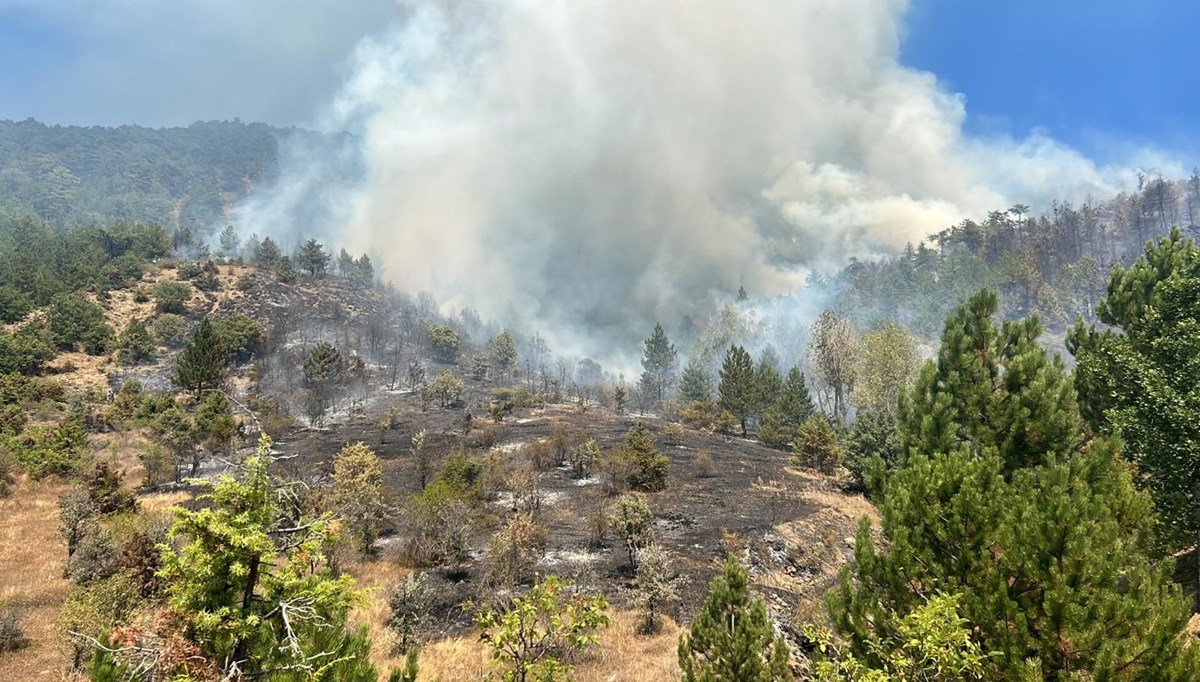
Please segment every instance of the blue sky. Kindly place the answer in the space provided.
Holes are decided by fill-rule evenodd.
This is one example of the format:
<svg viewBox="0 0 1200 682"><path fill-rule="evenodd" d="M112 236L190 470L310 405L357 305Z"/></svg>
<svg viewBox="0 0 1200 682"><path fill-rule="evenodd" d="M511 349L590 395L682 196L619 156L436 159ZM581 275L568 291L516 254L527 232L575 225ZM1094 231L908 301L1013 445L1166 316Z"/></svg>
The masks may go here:
<svg viewBox="0 0 1200 682"><path fill-rule="evenodd" d="M380 31L401 16L392 0L333 3L317 0L177 0L147 4L134 0L0 0L0 117L80 124L185 124L194 119L232 118L304 125L331 96L340 81L345 60L359 38ZM1182 0L911 0L901 57L902 64L935 72L945 89L966 95L969 132L1024 135L1037 128L1101 161L1128 148L1150 146L1185 152L1200 149L1200 63L1195 39L1200 30L1200 2Z"/></svg>
<svg viewBox="0 0 1200 682"><path fill-rule="evenodd" d="M902 58L903 63L936 73L947 89L966 94L969 130L976 132L1007 132L1021 136L1036 127L1092 156L1101 158L1120 151L1120 147L1147 145L1195 151L1200 132L1200 58L1196 39L1200 31L1200 2L1182 0L912 0Z"/></svg>

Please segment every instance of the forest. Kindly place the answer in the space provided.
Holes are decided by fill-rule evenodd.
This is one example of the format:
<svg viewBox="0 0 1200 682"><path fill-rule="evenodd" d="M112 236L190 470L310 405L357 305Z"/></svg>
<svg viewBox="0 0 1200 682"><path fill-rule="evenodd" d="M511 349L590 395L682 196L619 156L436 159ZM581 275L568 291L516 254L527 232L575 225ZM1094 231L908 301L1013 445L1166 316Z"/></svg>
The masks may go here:
<svg viewBox="0 0 1200 682"><path fill-rule="evenodd" d="M22 680L51 675L70 680L584 681L1195 680L1200 673L1200 458L1200 244L1200 171L1186 178L1142 177L1137 191L1037 212L1022 204L931 231L931 238L897 253L813 275L800 293L824 305L812 319L778 319L771 297L740 288L714 300L709 315L659 321L636 347L589 359L552 348L548 329L511 328L423 292L399 291L380 275L386 263L310 234L247 235L225 220L232 206L278 173L282 129L231 121L171 129L54 127L0 121L0 667Z"/></svg>

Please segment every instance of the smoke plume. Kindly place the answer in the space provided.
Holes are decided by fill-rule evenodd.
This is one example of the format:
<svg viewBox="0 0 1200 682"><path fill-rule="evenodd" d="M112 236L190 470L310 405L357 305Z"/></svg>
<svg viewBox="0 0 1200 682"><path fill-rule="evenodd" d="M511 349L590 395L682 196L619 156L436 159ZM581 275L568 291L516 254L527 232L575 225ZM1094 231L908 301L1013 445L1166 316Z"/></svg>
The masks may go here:
<svg viewBox="0 0 1200 682"><path fill-rule="evenodd" d="M674 0L404 0L404 20L387 33L360 41L350 61L350 76L321 124L353 131L361 137L362 184L338 196L335 242L383 257L386 276L405 291L431 290L448 306L470 306L505 323L526 325L587 354L612 341L643 338L658 319L671 329L684 314L705 313L740 287L761 298L795 292L809 271L895 250L959 221L1018 202L1029 204L1110 193L1128 179L1121 169L1100 166L1041 134L1024 139L971 137L964 132L966 101L941 87L934 75L900 65L905 0L751 0L733 3ZM304 178L321 176L297 167L291 175L291 191L306 196ZM285 205L253 214L292 225Z"/></svg>

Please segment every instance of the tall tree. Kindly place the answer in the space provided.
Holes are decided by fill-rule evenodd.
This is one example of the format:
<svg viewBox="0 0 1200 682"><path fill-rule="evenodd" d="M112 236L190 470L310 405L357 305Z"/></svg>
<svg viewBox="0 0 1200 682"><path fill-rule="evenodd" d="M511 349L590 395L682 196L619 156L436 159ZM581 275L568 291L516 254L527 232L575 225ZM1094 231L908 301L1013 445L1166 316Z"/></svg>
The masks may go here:
<svg viewBox="0 0 1200 682"><path fill-rule="evenodd" d="M304 360L303 367L304 383L309 392L308 405L309 415L313 422L320 422L333 396L333 391L341 378L345 363L340 353L329 342L321 342L312 348Z"/></svg>
<svg viewBox="0 0 1200 682"><path fill-rule="evenodd" d="M1119 431L1125 443L1125 455L1137 464L1140 484L1152 494L1159 520L1159 541L1169 551L1183 550L1195 543L1200 529L1200 393L1200 333L1200 248L1175 229L1169 236L1146 246L1144 254L1128 269L1116 267L1110 276L1107 297L1096 307L1100 320L1113 328L1101 332L1078 323L1068 336L1068 346L1078 360L1076 387L1088 421L1096 430Z"/></svg>
<svg viewBox="0 0 1200 682"><path fill-rule="evenodd" d="M915 338L899 324L893 322L869 331L863 335L858 358L857 379L854 391L854 403L860 410L883 411L893 411L897 408L899 396L915 376L920 359Z"/></svg>
<svg viewBox="0 0 1200 682"><path fill-rule="evenodd" d="M807 353L822 401L823 407L838 424L845 426L848 420L851 396L857 376L858 339L851 322L846 318L830 310L825 310L813 325Z"/></svg>
<svg viewBox="0 0 1200 682"><path fill-rule="evenodd" d="M173 379L177 385L199 396L203 391L220 387L225 357L224 348L212 323L206 318L200 323L192 337L177 358Z"/></svg>
<svg viewBox="0 0 1200 682"><path fill-rule="evenodd" d="M721 369L718 390L720 406L732 414L739 420L742 436L747 435L747 421L754 408L757 396L754 367L749 353L742 346L734 345L728 349Z"/></svg>
<svg viewBox="0 0 1200 682"><path fill-rule="evenodd" d="M1060 680L1080 671L1097 680L1185 680L1200 664L1196 649L1179 636L1189 614L1180 592L1147 554L1149 506L1133 487L1128 469L1117 462L1118 443L1106 438L1088 438L1081 425L1065 368L1036 342L1041 328L1036 319L995 325L996 295L981 291L947 321L937 361L927 364L900 410L899 432L903 463L882 485L880 511L887 552L878 551L866 520L859 530L854 571L847 569L829 603L834 622L850 640L854 654L877 666L885 664L869 643L895 637L900 620L938 594L961 594L961 616L971 624L987 657L988 679L1009 679L1033 661L1046 679Z"/></svg>
<svg viewBox="0 0 1200 682"><path fill-rule="evenodd" d="M677 355L674 345L670 343L661 324L656 324L651 336L644 341L644 352L642 363L644 371L641 377L642 390L646 392L655 403L661 402L674 382L677 359Z"/></svg>
<svg viewBox="0 0 1200 682"><path fill-rule="evenodd" d="M330 260L330 256L325 251L322 245L314 239L310 239L301 246L297 259L297 264L303 269L308 271L311 276L325 275Z"/></svg>
<svg viewBox="0 0 1200 682"><path fill-rule="evenodd" d="M221 255L226 258L233 258L237 255L240 244L240 240L232 225L227 225L221 233L219 238L220 250Z"/></svg>
<svg viewBox="0 0 1200 682"><path fill-rule="evenodd" d="M500 376L507 379L517 364L517 350L511 335L506 329L492 339L490 344L493 362Z"/></svg>

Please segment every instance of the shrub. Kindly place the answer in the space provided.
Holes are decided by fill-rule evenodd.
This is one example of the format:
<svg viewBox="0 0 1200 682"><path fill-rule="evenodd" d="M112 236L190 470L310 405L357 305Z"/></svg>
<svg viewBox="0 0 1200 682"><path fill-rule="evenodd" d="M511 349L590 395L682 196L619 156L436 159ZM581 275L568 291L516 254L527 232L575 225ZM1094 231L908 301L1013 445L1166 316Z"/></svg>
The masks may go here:
<svg viewBox="0 0 1200 682"><path fill-rule="evenodd" d="M709 478L716 475L716 464L711 454L706 451L700 451L693 457L693 465L697 476L701 478Z"/></svg>
<svg viewBox="0 0 1200 682"><path fill-rule="evenodd" d="M636 575L637 581L637 590L636 603L644 612L644 618L640 630L642 634L656 634L660 627L658 616L665 607L678 600L677 582L669 553L658 544L651 544L638 550Z"/></svg>
<svg viewBox="0 0 1200 682"><path fill-rule="evenodd" d="M426 623L430 615L432 596L426 573L412 572L387 592L387 602L390 611L386 626L397 636L392 650L396 653L408 652L420 644Z"/></svg>
<svg viewBox="0 0 1200 682"><path fill-rule="evenodd" d="M750 592L747 572L736 559L728 558L725 564L723 575L712 582L706 601L691 623L690 630L681 637L678 649L678 656L684 682L697 682L709 680L738 680L742 682L772 682L790 678L788 667L788 648L784 639L777 635L764 603Z"/></svg>
<svg viewBox="0 0 1200 682"><path fill-rule="evenodd" d="M793 458L800 466L811 467L827 475L833 475L844 460L845 454L837 435L828 419L821 414L810 416L801 427L794 445Z"/></svg>
<svg viewBox="0 0 1200 682"><path fill-rule="evenodd" d="M74 472L82 460L86 450L87 436L80 419L70 418L54 426L40 426L27 429L17 436L9 439L9 446L31 477L37 479L51 474L66 475Z"/></svg>
<svg viewBox="0 0 1200 682"><path fill-rule="evenodd" d="M601 476L602 491L607 495L614 495L626 489L633 474L635 465L628 450L624 445L620 445L604 452L599 461L597 469Z"/></svg>
<svg viewBox="0 0 1200 682"><path fill-rule="evenodd" d="M716 402L706 400L687 403L680 412L680 418L683 423L690 427L707 431L711 433L718 433L726 435L734 433L739 427L738 419L730 412L721 408Z"/></svg>
<svg viewBox="0 0 1200 682"><path fill-rule="evenodd" d="M589 437L585 437L570 452L568 463L577 478L586 478L591 472L600 458L601 454L600 449L595 440Z"/></svg>
<svg viewBox="0 0 1200 682"><path fill-rule="evenodd" d="M0 497L6 496L11 492L11 488L14 481L14 474L18 465L16 459L9 450L0 444Z"/></svg>
<svg viewBox="0 0 1200 682"><path fill-rule="evenodd" d="M48 310L48 327L51 339L56 346L65 350L72 350L81 345L84 351L93 355L99 355L105 353L113 342L114 332L106 322L103 308L79 293L55 297Z"/></svg>
<svg viewBox="0 0 1200 682"><path fill-rule="evenodd" d="M116 574L87 585L74 587L69 593L55 624L65 640L69 641L72 668L78 671L88 660L95 649L90 641L66 634L72 632L99 639L117 627L127 623L140 604L140 595L136 579L132 575Z"/></svg>
<svg viewBox="0 0 1200 682"><path fill-rule="evenodd" d="M446 364L452 364L456 362L461 348L461 339L455 330L447 326L429 323L426 329L428 335L430 346L437 361Z"/></svg>
<svg viewBox="0 0 1200 682"><path fill-rule="evenodd" d="M9 285L0 286L0 322L10 324L22 320L33 308L31 301L24 293Z"/></svg>
<svg viewBox="0 0 1200 682"><path fill-rule="evenodd" d="M571 590L571 583L549 576L535 584L525 597L514 600L510 607L504 610L478 609L475 615L475 623L482 630L481 638L492 650L494 670L487 680L521 681L528 680L570 680L571 666L562 659L571 652L584 650L597 643L596 630L610 624L605 612L608 606L603 595L583 596Z"/></svg>
<svg viewBox="0 0 1200 682"><path fill-rule="evenodd" d="M131 493L122 486L123 473L111 467L107 461L102 460L95 463L92 471L86 479L86 487L90 498L98 513L103 514L109 514L132 510L136 503Z"/></svg>
<svg viewBox="0 0 1200 682"><path fill-rule="evenodd" d="M633 469L630 474L629 483L632 488L648 491L660 491L666 488L669 465L669 459L658 450L647 428L639 423L628 432L625 441L625 447L632 461Z"/></svg>
<svg viewBox="0 0 1200 682"><path fill-rule="evenodd" d="M160 313L166 313L183 314L187 312L186 306L192 295L192 288L189 284L182 282L165 280L157 283L151 288L151 293L156 305L156 310Z"/></svg>
<svg viewBox="0 0 1200 682"><path fill-rule="evenodd" d="M133 301L136 303L148 303L151 299L150 290L143 286L138 286L133 292Z"/></svg>
<svg viewBox="0 0 1200 682"><path fill-rule="evenodd" d="M134 320L130 322L117 339L118 361L125 365L134 365L146 362L152 362L156 359L157 349L154 340L146 326L143 322Z"/></svg>
<svg viewBox="0 0 1200 682"><path fill-rule="evenodd" d="M652 544L654 540L653 525L654 521L653 516L644 498L636 494L627 494L622 497L618 503L617 511L610 519L610 524L626 545L630 567L636 567L636 554L638 550Z"/></svg>
<svg viewBox="0 0 1200 682"><path fill-rule="evenodd" d="M422 399L429 402L436 400L441 408L446 408L454 406L460 402L462 393L465 387L463 380L447 371L443 371L438 374L433 383L422 387L421 392Z"/></svg>
<svg viewBox="0 0 1200 682"><path fill-rule="evenodd" d="M236 314L213 322L213 330L229 361L243 363L250 361L252 357L261 353L265 350L266 342L266 335L263 327L257 320L241 314Z"/></svg>
<svg viewBox="0 0 1200 682"><path fill-rule="evenodd" d="M664 439L668 442L674 444L678 444L682 442L684 435L684 429L682 425L678 423L669 423L664 426L662 431Z"/></svg>
<svg viewBox="0 0 1200 682"><path fill-rule="evenodd" d="M56 352L45 329L39 325L27 325L15 333L9 334L0 329L0 373L29 375L39 373L43 370L46 363L55 357Z"/></svg>
<svg viewBox="0 0 1200 682"><path fill-rule="evenodd" d="M139 591L142 597L151 598L157 594L161 586L157 573L161 568L161 556L156 540L145 532L137 531L121 545L119 563L126 572L135 579Z"/></svg>
<svg viewBox="0 0 1200 682"><path fill-rule="evenodd" d="M489 543L489 579L493 584L511 586L519 583L527 578L534 565L544 552L547 541L547 531L531 513L519 513L512 516L502 528L493 535Z"/></svg>
<svg viewBox="0 0 1200 682"><path fill-rule="evenodd" d="M18 650L24 647L29 643L23 623L21 613L17 605L7 601L0 601L0 653Z"/></svg>
<svg viewBox="0 0 1200 682"><path fill-rule="evenodd" d="M78 585L86 585L115 575L121 569L119 549L111 532L94 516L84 518L77 531L79 536L74 552L69 554L65 568L65 576Z"/></svg>
<svg viewBox="0 0 1200 682"><path fill-rule="evenodd" d="M187 339L187 330L185 321L181 316L173 313L165 313L156 317L150 326L150 330L160 344L174 348L181 346Z"/></svg>

